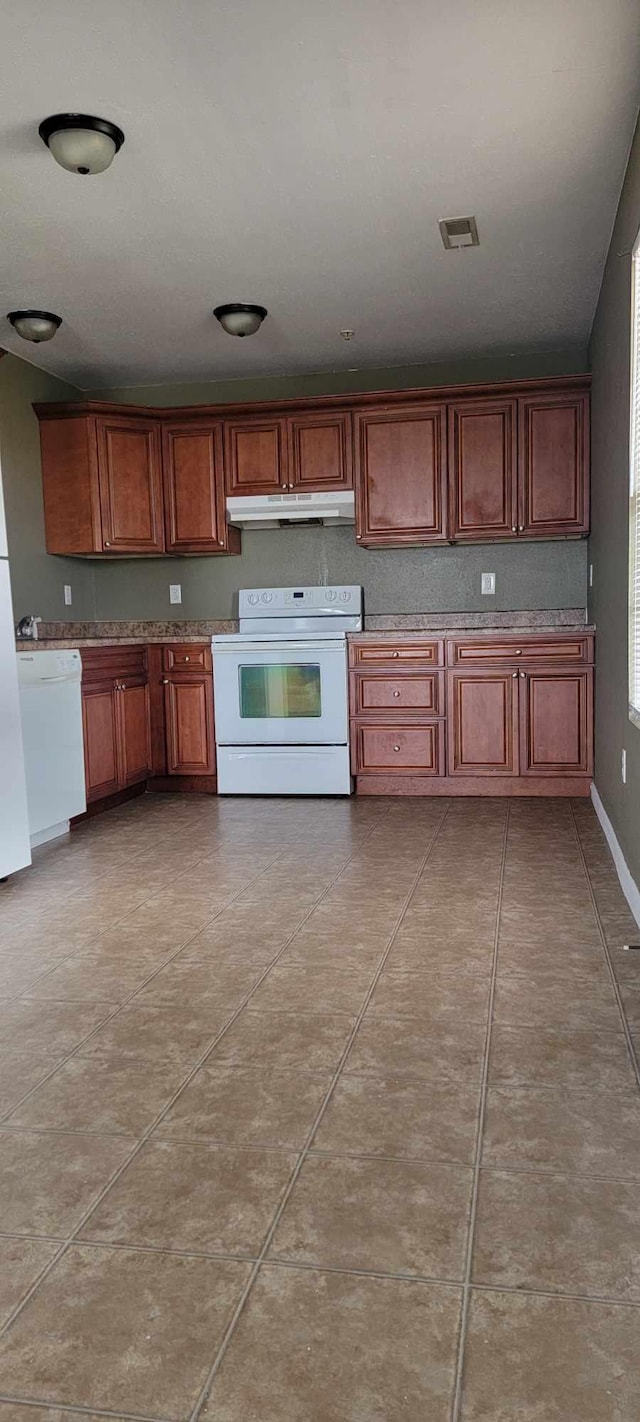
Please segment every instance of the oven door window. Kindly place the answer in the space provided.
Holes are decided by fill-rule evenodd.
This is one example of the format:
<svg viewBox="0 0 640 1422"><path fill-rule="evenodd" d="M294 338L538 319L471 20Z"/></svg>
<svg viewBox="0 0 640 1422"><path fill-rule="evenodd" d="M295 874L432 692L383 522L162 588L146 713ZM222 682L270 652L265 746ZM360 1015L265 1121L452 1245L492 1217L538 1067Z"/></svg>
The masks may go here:
<svg viewBox="0 0 640 1422"><path fill-rule="evenodd" d="M242 665L238 668L240 713L242 719L263 719L267 718L288 719L320 717L322 713L321 682L320 666L312 664L284 664Z"/></svg>

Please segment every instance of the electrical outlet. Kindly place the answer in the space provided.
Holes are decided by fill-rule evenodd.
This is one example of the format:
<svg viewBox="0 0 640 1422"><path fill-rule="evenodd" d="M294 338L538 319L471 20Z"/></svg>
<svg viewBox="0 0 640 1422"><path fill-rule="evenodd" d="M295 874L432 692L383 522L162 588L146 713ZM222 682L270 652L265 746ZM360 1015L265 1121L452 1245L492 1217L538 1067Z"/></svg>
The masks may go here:
<svg viewBox="0 0 640 1422"><path fill-rule="evenodd" d="M64 585L64 604L68 606L72 605L72 590L70 585Z"/></svg>
<svg viewBox="0 0 640 1422"><path fill-rule="evenodd" d="M623 748L621 755L621 773L622 783L626 785L626 749Z"/></svg>
<svg viewBox="0 0 640 1422"><path fill-rule="evenodd" d="M484 595L495 595L496 587L496 576L494 572L486 572L481 574L481 593Z"/></svg>
<svg viewBox="0 0 640 1422"><path fill-rule="evenodd" d="M182 600L181 585L177 584L178 585L170 585L170 604L180 604Z"/></svg>

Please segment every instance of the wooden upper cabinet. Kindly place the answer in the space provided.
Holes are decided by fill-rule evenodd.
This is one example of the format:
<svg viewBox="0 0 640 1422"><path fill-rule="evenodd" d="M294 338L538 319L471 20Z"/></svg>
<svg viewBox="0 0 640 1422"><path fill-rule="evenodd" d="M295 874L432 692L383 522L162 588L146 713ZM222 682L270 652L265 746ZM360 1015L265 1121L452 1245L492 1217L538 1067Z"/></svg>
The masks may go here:
<svg viewBox="0 0 640 1422"><path fill-rule="evenodd" d="M322 414L300 414L287 419L288 453L288 488L307 492L351 488L353 484L352 461L352 423L349 411Z"/></svg>
<svg viewBox="0 0 640 1422"><path fill-rule="evenodd" d="M478 401L453 404L448 407L448 435L450 537L455 540L513 537L517 530L517 402L511 399L497 401L483 399Z"/></svg>
<svg viewBox="0 0 640 1422"><path fill-rule="evenodd" d="M96 425L103 550L130 553L164 552L164 535L159 433L157 423L126 416L98 419Z"/></svg>
<svg viewBox="0 0 640 1422"><path fill-rule="evenodd" d="M261 417L241 416L233 420L224 420L224 452L226 472L226 489L228 494L235 496L280 493L287 489L288 477L286 417Z"/></svg>
<svg viewBox="0 0 640 1422"><path fill-rule="evenodd" d="M519 493L518 530L521 534L548 537L587 533L589 528L589 398L587 393L542 393L536 396L521 398L519 402Z"/></svg>
<svg viewBox="0 0 640 1422"><path fill-rule="evenodd" d="M179 424L163 423L162 437L167 551L175 553L205 553L238 552L240 547L239 531L227 525L225 508L222 422L204 426L186 422Z"/></svg>
<svg viewBox="0 0 640 1422"><path fill-rule="evenodd" d="M356 538L364 545L414 545L445 541L447 536L445 487L446 459L446 408L443 404L424 403L358 410L354 416L354 437L356 496Z"/></svg>

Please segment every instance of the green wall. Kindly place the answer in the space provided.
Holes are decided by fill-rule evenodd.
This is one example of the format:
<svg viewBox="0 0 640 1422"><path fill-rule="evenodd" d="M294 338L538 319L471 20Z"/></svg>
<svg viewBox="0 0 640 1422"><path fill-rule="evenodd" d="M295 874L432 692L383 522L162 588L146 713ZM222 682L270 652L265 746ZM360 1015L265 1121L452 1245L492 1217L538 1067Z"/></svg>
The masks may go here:
<svg viewBox="0 0 640 1422"><path fill-rule="evenodd" d="M98 617L166 617L177 614L169 602L169 582L181 582L183 601L180 615L188 617L229 616L236 613L238 588L296 582L362 582L368 612L504 610L586 605L586 545L580 542L405 550L364 550L356 545L352 529L293 528L242 534L242 557L139 561L125 565L101 564L96 568L96 604ZM159 406L293 398L301 396L391 388L430 387L451 383L494 381L581 372L586 369L586 352L575 351L550 355L537 355L378 370L336 372L324 375L115 389L91 392L107 399ZM497 572L497 597L480 597L480 572Z"/></svg>
<svg viewBox="0 0 640 1422"><path fill-rule="evenodd" d="M637 129L614 227L589 349L593 373L592 398L592 536L589 544L594 577L590 608L597 625L596 730L595 782L636 884L640 885L640 731L628 719L628 645L629 446L631 249L640 225L640 133ZM627 784L621 784L621 750L627 751Z"/></svg>
<svg viewBox="0 0 640 1422"><path fill-rule="evenodd" d="M38 422L32 408L33 401L76 400L81 397L74 387L11 355L6 355L0 361L0 457L6 514L15 621L29 612L47 619L70 618L90 618L95 616L93 565L77 559L53 557L46 553L45 546ZM69 608L64 606L63 589L65 582L72 586L73 605Z"/></svg>

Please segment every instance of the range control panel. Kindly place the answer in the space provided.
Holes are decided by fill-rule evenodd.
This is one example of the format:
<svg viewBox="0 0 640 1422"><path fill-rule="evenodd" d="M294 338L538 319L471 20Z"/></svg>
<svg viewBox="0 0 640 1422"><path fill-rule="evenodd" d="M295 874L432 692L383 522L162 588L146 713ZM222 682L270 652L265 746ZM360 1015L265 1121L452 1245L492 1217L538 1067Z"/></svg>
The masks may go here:
<svg viewBox="0 0 640 1422"><path fill-rule="evenodd" d="M239 614L241 618L246 617L256 618L262 616L276 617L280 615L290 617L300 614L315 615L342 613L351 615L360 614L362 605L362 588L355 585L294 587L285 588L240 590L239 595Z"/></svg>

